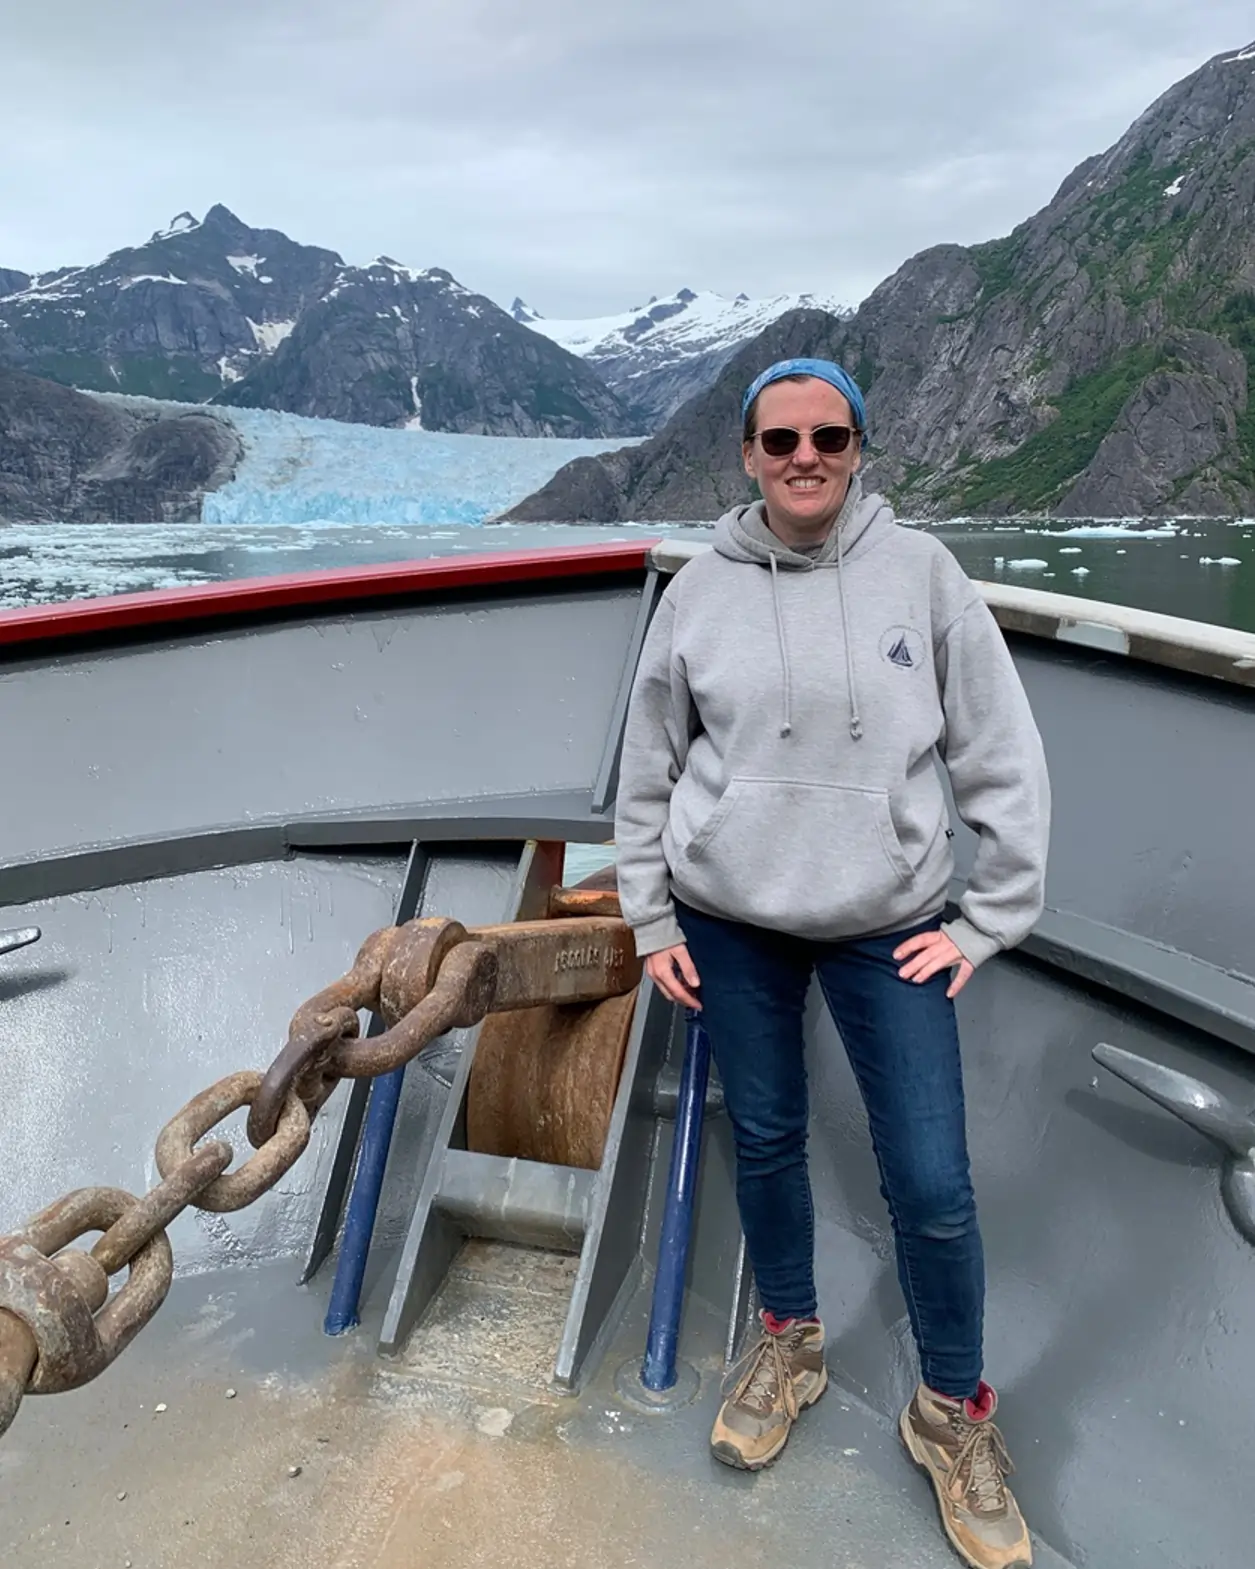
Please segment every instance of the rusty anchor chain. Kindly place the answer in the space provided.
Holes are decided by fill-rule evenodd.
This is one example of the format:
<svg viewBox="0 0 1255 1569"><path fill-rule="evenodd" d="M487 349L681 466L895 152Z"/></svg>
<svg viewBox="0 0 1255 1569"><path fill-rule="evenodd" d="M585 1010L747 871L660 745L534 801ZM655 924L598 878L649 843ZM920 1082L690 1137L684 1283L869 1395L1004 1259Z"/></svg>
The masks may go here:
<svg viewBox="0 0 1255 1569"><path fill-rule="evenodd" d="M0 1437L15 1418L24 1395L66 1391L87 1384L112 1364L161 1307L173 1279L173 1255L166 1228L188 1208L222 1213L243 1209L274 1187L306 1149L313 1121L340 1079L383 1075L409 1062L451 1028L479 1024L491 1013L557 1003L593 1002L624 995L637 986L642 968L612 892L554 889L548 919L469 929L454 920L427 917L377 931L364 941L349 972L302 1005L291 1020L287 1043L264 1074L251 1069L229 1075L194 1097L163 1127L154 1149L161 1182L143 1197L109 1187L83 1188L67 1194L0 1241ZM229 1117L247 1107L251 1155L237 1171L228 1172L234 1153L226 1139L207 1137ZM378 1011L389 1027L374 1038L360 1039L358 1013ZM95 1231L101 1235L88 1251L73 1245ZM125 1270L128 1277L111 1296L110 1279Z"/></svg>

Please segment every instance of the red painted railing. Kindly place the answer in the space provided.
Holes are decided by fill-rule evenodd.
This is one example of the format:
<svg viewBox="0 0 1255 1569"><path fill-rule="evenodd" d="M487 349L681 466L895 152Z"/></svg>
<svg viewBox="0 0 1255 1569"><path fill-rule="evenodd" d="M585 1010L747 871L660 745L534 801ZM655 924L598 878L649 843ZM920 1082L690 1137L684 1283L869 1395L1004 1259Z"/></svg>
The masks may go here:
<svg viewBox="0 0 1255 1569"><path fill-rule="evenodd" d="M564 580L644 570L654 538L637 542L435 558L389 564L244 579L156 591L61 602L0 613L0 645L113 633L132 629L180 625L236 615L366 603L372 600L432 594L444 590Z"/></svg>

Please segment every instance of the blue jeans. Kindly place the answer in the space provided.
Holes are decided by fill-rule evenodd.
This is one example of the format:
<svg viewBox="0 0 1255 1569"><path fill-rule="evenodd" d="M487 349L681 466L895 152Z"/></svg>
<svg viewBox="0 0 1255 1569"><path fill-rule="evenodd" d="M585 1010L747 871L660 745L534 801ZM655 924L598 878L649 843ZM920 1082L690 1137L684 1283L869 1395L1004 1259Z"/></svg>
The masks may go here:
<svg viewBox="0 0 1255 1569"><path fill-rule="evenodd" d="M862 1094L895 1240L898 1273L926 1385L953 1398L976 1396L982 1369L984 1262L969 1168L958 1034L947 971L921 985L899 979L892 951L905 937L937 927L935 920L889 936L822 944L707 915L677 901L677 915L701 982L702 1017L721 1079L735 1139L739 1214L762 1306L779 1318L814 1316L818 1307L814 1279L814 1222L807 1162L808 1095L803 1049L803 1013L812 972L816 973Z"/></svg>

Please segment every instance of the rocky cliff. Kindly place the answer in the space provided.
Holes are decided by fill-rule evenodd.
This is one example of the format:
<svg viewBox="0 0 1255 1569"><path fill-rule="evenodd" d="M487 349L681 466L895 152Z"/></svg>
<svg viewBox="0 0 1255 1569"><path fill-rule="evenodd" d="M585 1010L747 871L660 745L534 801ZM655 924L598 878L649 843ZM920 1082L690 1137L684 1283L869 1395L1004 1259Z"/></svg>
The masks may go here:
<svg viewBox="0 0 1255 1569"><path fill-rule="evenodd" d="M755 372L779 357L805 352L839 359L867 392L873 435L869 474L908 513L918 516L1051 512L1063 516L1243 512L1255 507L1255 416L1248 401L1249 366L1255 365L1255 51L1254 47L1216 57L1158 99L1110 150L1085 162L1067 178L1051 203L1007 237L973 247L941 245L914 257L872 294L848 322L814 311L786 315L733 358L711 390L690 402L655 438L629 452L571 465L509 515L521 519L709 518L746 495L738 448L739 393Z"/></svg>
<svg viewBox="0 0 1255 1569"><path fill-rule="evenodd" d="M591 368L436 268L419 273L384 258L364 268L349 266L333 251L296 243L278 231L252 229L220 205L199 220L185 213L142 246L117 252L98 265L40 275L0 272L0 364L81 389L125 392L190 402L222 401L382 425L420 421L428 429L508 434L605 437L640 433L639 421Z"/></svg>
<svg viewBox="0 0 1255 1569"><path fill-rule="evenodd" d="M0 521L100 523L179 522L198 519L203 495L228 481L241 455L240 438L225 419L192 408L142 413L38 378L0 367Z"/></svg>

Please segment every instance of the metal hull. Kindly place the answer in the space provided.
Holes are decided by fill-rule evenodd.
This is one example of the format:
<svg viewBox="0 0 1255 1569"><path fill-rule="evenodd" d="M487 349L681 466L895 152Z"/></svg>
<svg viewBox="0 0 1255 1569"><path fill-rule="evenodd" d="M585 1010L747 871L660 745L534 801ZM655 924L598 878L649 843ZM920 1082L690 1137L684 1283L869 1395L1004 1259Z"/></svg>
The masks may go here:
<svg viewBox="0 0 1255 1569"><path fill-rule="evenodd" d="M73 1185L111 1183L140 1193L153 1183L152 1136L187 1097L225 1072L270 1061L298 1004L347 967L363 936L393 919L413 841L446 847L422 908L474 923L500 920L524 841L609 839L618 724L638 641L660 583L646 550L613 546L568 569L364 576L230 598L199 594L20 619L0 619L0 727L9 761L0 831L0 927L40 925L41 945L0 961L0 1232ZM1102 1041L1200 1077L1246 1112L1255 1106L1254 841L1246 826L1255 761L1255 639L1009 590L997 605L1047 744L1057 805L1045 918L1021 952L990 963L961 997L973 1166L989 1268L988 1373L1001 1391L1019 1498L1042 1543L1040 1561L1196 1569L1250 1556L1242 1463L1255 1355L1255 1255L1222 1197L1220 1148L1094 1063ZM869 1554L895 1529L902 1563L946 1563L923 1491L897 1488L889 1426L914 1377L888 1226L856 1091L836 1034L817 1000L808 1016L820 1285L835 1380L852 1402L812 1423L831 1446L865 1423L842 1482L824 1445L794 1444L777 1469L877 1501L857 1550ZM699 1403L622 1433L621 1456L670 1499L658 1457L685 1455L695 1521L727 1480L704 1457L705 1433L739 1296L726 1124L709 1125L683 1353L705 1376ZM259 1266L287 1323L284 1286L336 1232L326 1199L353 1106L342 1085L301 1161L275 1194L239 1216L183 1216L170 1232L184 1280L165 1314L195 1314L198 1276ZM386 1179L366 1314L371 1347L380 1334L446 1097L458 1040L434 1066L411 1068ZM647 1280L670 1144L670 1123L656 1117L631 1252ZM640 1342L640 1297L622 1303L578 1411L606 1410L608 1369ZM428 1316L419 1371L447 1393L459 1380L439 1364ZM89 1391L34 1404L96 1421ZM554 1396L525 1382L513 1405L543 1410ZM254 1332L267 1346L266 1297L253 1295ZM9 1562L60 1563L28 1544ZM571 1416L592 1454L608 1442Z"/></svg>

